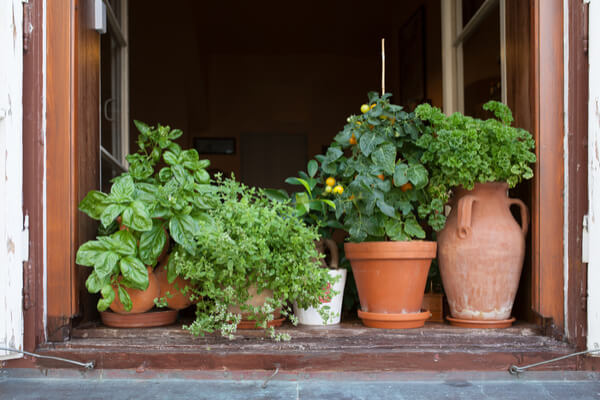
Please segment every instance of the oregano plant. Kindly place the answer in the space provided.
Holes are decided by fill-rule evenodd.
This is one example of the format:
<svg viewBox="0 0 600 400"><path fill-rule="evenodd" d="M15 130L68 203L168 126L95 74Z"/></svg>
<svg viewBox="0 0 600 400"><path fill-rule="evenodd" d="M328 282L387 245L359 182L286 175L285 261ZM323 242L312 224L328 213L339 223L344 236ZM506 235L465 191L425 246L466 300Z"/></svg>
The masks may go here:
<svg viewBox="0 0 600 400"><path fill-rule="evenodd" d="M210 227L202 237L195 236L196 253L191 254L178 244L169 259L168 274L172 277L178 275L195 282L196 297L204 299L196 304L196 319L185 328L197 335L218 331L224 336L231 338L244 312L256 321L257 326L267 329L270 336L276 340L289 339L287 335L276 333L274 329L267 327L268 321L273 320L277 310L289 317L293 323L297 322L289 306L289 301L296 301L301 307L318 306L330 279L327 270L320 268L320 259L314 243L319 237L316 228L306 226L289 203L271 199L261 190L248 187L232 179L221 180L218 175L214 194L220 204L207 212L212 221ZM263 306L251 306L247 304L252 286L259 294L266 290L273 291Z"/></svg>

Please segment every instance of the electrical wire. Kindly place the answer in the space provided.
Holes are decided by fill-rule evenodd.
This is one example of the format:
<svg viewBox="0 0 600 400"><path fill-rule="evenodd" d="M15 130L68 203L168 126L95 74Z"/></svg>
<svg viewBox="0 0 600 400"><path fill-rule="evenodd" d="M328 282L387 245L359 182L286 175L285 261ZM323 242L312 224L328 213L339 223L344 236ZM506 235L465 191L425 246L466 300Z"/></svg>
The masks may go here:
<svg viewBox="0 0 600 400"><path fill-rule="evenodd" d="M47 356L11 348L0 347L0 350L16 353L19 353L27 355L38 358L55 360L64 362L69 363L83 367L87 369L94 369L94 361L86 362L88 363L83 363L78 361L52 356Z"/></svg>

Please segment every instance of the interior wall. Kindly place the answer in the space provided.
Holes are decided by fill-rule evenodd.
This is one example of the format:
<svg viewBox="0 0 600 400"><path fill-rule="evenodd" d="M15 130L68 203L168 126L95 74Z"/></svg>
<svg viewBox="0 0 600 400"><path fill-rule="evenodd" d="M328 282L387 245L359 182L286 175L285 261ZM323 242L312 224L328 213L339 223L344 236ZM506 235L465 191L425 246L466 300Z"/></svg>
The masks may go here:
<svg viewBox="0 0 600 400"><path fill-rule="evenodd" d="M402 48L397 39L399 29L420 5L426 5L426 97L436 106L442 105L440 34L440 8L438 0L422 0L409 3L386 1L379 7L365 7L363 3L337 0L325 3L309 2L296 7L275 2L256 4L240 4L233 8L227 4L207 4L190 1L181 2L179 7L165 7L163 2L153 0L142 3L130 1L130 75L131 117L153 124L160 122L183 130L182 145L192 146L193 137L232 137L236 139L236 152L232 155L203 155L211 160L213 168L242 178L240 146L242 135L278 134L307 135L307 158L320 153L342 127L349 115L359 113L359 106L367 101L367 91L381 91L380 38L386 37L386 91L396 92L400 84L411 77L399 77L397 70L398 53ZM136 131L132 126L132 150L135 146ZM282 148L282 152L295 150Z"/></svg>

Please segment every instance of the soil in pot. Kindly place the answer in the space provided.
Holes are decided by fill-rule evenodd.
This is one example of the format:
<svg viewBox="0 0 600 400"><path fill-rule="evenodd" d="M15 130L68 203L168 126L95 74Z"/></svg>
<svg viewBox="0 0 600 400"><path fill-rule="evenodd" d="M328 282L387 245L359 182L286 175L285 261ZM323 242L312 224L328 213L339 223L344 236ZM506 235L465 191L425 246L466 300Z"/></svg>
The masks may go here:
<svg viewBox="0 0 600 400"><path fill-rule="evenodd" d="M522 269L525 250L525 238L528 227L528 210L521 200L508 198L508 187L506 183L493 182L482 184L476 184L473 190L457 189L451 201L452 210L448 217L445 228L438 234L439 252L438 256L440 271L452 318L448 318L451 323L478 328L508 326L512 323L511 313ZM520 206L523 226L519 226L509 210L512 205Z"/></svg>
<svg viewBox="0 0 600 400"><path fill-rule="evenodd" d="M423 326L425 321L431 314L427 311L421 312L422 302L430 264L436 253L436 243L428 241L409 241L405 242L379 242L345 243L345 253L351 264L359 296L361 307L359 315L366 326L397 329L402 328L414 328Z"/></svg>

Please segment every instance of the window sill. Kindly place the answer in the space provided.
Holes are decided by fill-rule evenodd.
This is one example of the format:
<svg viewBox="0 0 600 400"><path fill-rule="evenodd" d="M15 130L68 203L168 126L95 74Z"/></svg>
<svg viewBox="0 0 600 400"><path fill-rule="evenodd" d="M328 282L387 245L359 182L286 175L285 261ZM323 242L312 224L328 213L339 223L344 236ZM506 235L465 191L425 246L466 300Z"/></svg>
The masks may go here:
<svg viewBox="0 0 600 400"><path fill-rule="evenodd" d="M445 370L506 371L511 364L524 365L571 353L575 350L567 344L540 334L534 324L516 323L512 328L485 330L460 328L438 323L427 323L424 328L404 330L386 330L366 328L358 320L328 327L294 327L288 324L278 329L293 336L290 342L275 342L265 338L262 331L238 331L235 340L227 340L215 334L197 338L180 329L179 325L157 328L120 329L108 328L100 325L74 329L71 340L63 343L47 343L38 350L41 354L59 356L87 362L93 360L98 369L130 368L215 370L273 370L278 364L282 370L314 372L323 371L440 371ZM543 370L577 370L576 357L543 366ZM41 367L66 367L50 360L38 360Z"/></svg>

